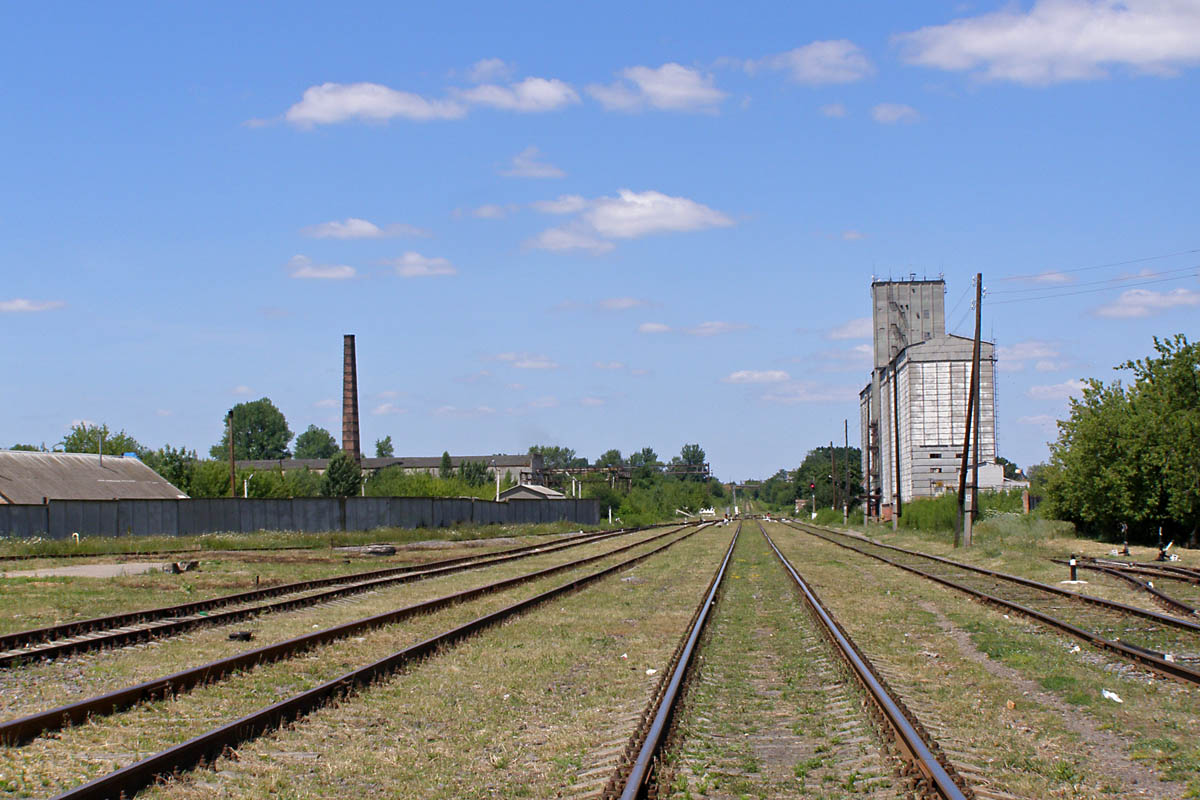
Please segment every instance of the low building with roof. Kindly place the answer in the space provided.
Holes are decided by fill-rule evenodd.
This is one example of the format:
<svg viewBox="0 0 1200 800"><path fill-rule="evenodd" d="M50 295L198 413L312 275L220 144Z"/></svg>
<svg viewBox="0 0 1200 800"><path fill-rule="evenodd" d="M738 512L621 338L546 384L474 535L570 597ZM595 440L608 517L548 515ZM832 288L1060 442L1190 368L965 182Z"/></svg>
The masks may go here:
<svg viewBox="0 0 1200 800"><path fill-rule="evenodd" d="M0 504L34 505L56 500L166 500L187 499L187 495L159 475L136 457L70 453L0 450Z"/></svg>
<svg viewBox="0 0 1200 800"><path fill-rule="evenodd" d="M482 463L489 470L496 470L502 479L524 483L533 483L543 480L543 457L539 454L512 455L507 453L477 456L450 456L451 467L457 472L468 462ZM386 457L362 458L359 463L365 473L370 474L389 468L398 468L408 473L438 474L442 463L441 456L428 457ZM237 460L238 468L267 471L278 469L284 471L305 469L322 474L328 465L329 459L285 459L281 460Z"/></svg>
<svg viewBox="0 0 1200 800"><path fill-rule="evenodd" d="M502 501L513 500L565 500L566 496L561 492L545 486L529 484L520 484L501 492L498 499Z"/></svg>

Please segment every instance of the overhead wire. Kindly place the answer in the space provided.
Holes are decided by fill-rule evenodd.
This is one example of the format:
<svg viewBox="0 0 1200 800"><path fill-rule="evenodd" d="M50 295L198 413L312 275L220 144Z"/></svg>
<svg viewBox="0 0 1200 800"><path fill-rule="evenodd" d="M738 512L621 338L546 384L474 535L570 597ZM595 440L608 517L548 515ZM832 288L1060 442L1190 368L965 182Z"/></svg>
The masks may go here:
<svg viewBox="0 0 1200 800"><path fill-rule="evenodd" d="M1179 273L1191 272L1197 270L1199 265L1191 265L1186 267L1156 272L1144 272L1140 274L1121 276L1099 280L1053 286L1045 285L1020 289L992 290L991 294L1008 294L1046 292L1059 288L1063 289L1084 286L1090 286L1104 284L1118 285L1140 280L1156 278Z"/></svg>
<svg viewBox="0 0 1200 800"><path fill-rule="evenodd" d="M1109 291L1119 287L1113 286L1103 286L1105 287L1072 291L1067 291L1033 297L1014 298L992 302L988 305L998 305L1022 302L1021 303L1045 299L1052 299L1063 297ZM1184 280L1191 276L1179 276L1140 281L1123 284L1120 288L1157 284Z"/></svg>
<svg viewBox="0 0 1200 800"><path fill-rule="evenodd" d="M1200 247L1176 252L1133 259L1065 269L1048 268L1039 272L1007 276L995 279L997 282L1034 279L1049 274L1066 274L1118 266L1123 266L1191 254L1200 253Z"/></svg>

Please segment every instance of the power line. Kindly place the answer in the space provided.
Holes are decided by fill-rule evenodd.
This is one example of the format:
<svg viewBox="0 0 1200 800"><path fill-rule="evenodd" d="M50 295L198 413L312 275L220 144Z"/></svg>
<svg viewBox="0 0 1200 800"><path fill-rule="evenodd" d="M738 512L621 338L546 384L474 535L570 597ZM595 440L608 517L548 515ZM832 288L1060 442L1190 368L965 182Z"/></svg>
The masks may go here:
<svg viewBox="0 0 1200 800"><path fill-rule="evenodd" d="M1111 267L1129 265L1190 254L1200 253L1200 247L1176 252L1127 260L1066 269L1047 269L1040 272L1002 277L994 280L998 282L1003 281L1026 280L1043 276L1049 273L1060 273L1065 274Z"/></svg>
<svg viewBox="0 0 1200 800"><path fill-rule="evenodd" d="M1063 297L1109 291L1116 288L1123 288L1127 286L1136 286L1149 285L1184 280L1191 276L1178 276L1141 281L1134 283L1128 283L1121 287L1109 286L1098 288L1049 294L1037 297L1018 298L996 301L989 305L996 305L1015 303L1021 303L1045 299L1052 299Z"/></svg>
<svg viewBox="0 0 1200 800"><path fill-rule="evenodd" d="M1156 272L1145 272L1141 274L1070 284L1057 287L1051 286L1043 286L1006 290L993 290L991 294L1010 294L1044 292L1059 288L1063 289L1104 284L1112 284L1116 285L1140 280L1156 278L1174 274L1189 272L1198 269L1198 264L1181 268Z"/></svg>

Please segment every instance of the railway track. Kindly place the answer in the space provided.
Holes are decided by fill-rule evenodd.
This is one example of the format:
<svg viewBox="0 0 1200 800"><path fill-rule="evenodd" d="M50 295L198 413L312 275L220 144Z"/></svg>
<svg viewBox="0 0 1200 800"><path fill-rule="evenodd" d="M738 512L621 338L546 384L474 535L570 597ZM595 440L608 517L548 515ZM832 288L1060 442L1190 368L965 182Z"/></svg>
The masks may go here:
<svg viewBox="0 0 1200 800"><path fill-rule="evenodd" d="M1109 566L1097 561L1076 559L1078 568L1100 573L1118 580L1142 592L1149 594L1154 602L1169 612L1186 616L1200 615L1200 610L1181 600L1169 595L1153 586L1153 582L1132 571L1113 566ZM1054 563L1065 564L1070 563L1061 559L1053 559ZM1155 575L1158 580L1167 579L1171 576ZM1180 576L1179 580L1190 580Z"/></svg>
<svg viewBox="0 0 1200 800"><path fill-rule="evenodd" d="M573 537L569 541L524 546L483 554L463 556L417 565L399 566L340 576L291 583L176 605L129 612L28 630L0 636L0 667L6 667L83 652L125 645L173 635L199 627L232 623L267 613L285 611L319 604L350 595L492 565L532 556L555 552L642 531L647 528L631 528ZM266 603L258 602L273 597L287 598Z"/></svg>
<svg viewBox="0 0 1200 800"><path fill-rule="evenodd" d="M956 776L923 730L825 608L815 593L778 549L760 523L759 530L776 558L787 572L811 614L814 623L863 689L879 728L886 732L902 762L907 784L897 795L957 800L974 797L969 787ZM683 637L658 688L643 714L638 728L602 795L605 800L635 800L648 797L667 797L671 792L670 770L663 767L663 753L671 737L677 705L691 676L692 665L706 625L713 614L742 528L740 524Z"/></svg>
<svg viewBox="0 0 1200 800"><path fill-rule="evenodd" d="M1200 683L1200 623L1065 590L1035 581L864 538L795 522L786 524L791 528L966 593L976 599L1014 611L1162 674L1189 683Z"/></svg>
<svg viewBox="0 0 1200 800"><path fill-rule="evenodd" d="M458 604L468 602L495 592L515 587L570 570L658 541L682 530L682 526L676 526L662 533L582 558L376 614L198 665L161 677L0 723L0 743L10 746L26 744L37 737L90 719L114 714L138 704L186 692L203 685L214 683L231 674L300 655L317 647Z"/></svg>
<svg viewBox="0 0 1200 800"><path fill-rule="evenodd" d="M230 750L289 723L296 723L313 711L332 702L337 702L439 651L492 626L627 569L660 553L703 530L708 525L699 525L647 550L495 610L403 648L371 663L356 668L304 691L299 692L112 772L55 795L56 800L104 800L130 797L151 784L211 762Z"/></svg>

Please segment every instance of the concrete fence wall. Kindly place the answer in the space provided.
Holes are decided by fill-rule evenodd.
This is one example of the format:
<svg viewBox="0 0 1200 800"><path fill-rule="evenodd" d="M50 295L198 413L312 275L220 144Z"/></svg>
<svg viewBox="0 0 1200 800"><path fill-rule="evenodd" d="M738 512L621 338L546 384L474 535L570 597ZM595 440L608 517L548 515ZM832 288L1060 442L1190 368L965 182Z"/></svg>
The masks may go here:
<svg viewBox="0 0 1200 800"><path fill-rule="evenodd" d="M448 526L458 524L526 524L561 521L583 524L598 524L600 516L598 501L581 499L492 501L469 498L355 497L347 498L250 499L230 498L174 500L51 501L44 505L0 505L0 537L43 537L62 540L77 532L81 536L117 536L182 535L269 530L312 532L367 530L388 527L408 528Z"/></svg>

